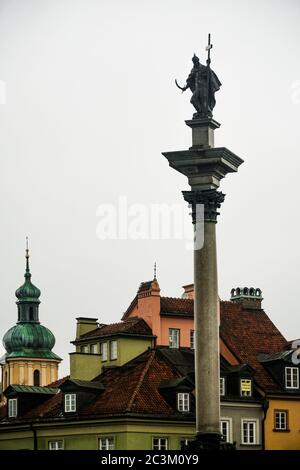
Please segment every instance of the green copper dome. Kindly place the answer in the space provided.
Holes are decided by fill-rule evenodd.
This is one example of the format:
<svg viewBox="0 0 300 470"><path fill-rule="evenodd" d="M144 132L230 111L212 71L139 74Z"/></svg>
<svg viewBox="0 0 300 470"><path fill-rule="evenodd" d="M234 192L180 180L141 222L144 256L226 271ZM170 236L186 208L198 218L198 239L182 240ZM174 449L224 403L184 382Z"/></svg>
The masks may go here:
<svg viewBox="0 0 300 470"><path fill-rule="evenodd" d="M55 338L52 332L47 328L37 323L19 323L7 331L3 339L3 344L8 354L8 357L30 357L53 358L57 358L59 357L50 351L54 346L55 342Z"/></svg>

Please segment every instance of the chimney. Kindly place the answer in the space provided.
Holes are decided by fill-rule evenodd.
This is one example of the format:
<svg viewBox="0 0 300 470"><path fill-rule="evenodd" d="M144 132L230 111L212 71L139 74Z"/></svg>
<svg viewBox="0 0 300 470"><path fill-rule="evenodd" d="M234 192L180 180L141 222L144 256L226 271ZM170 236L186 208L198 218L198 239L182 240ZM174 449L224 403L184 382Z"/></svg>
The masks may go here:
<svg viewBox="0 0 300 470"><path fill-rule="evenodd" d="M246 309L261 310L261 304L263 299L262 297L262 293L261 289L257 288L250 287L250 288L246 287L242 288L238 287L231 290L231 301L241 303L243 308Z"/></svg>
<svg viewBox="0 0 300 470"><path fill-rule="evenodd" d="M182 294L182 298L185 299L194 299L194 284L183 285L184 293Z"/></svg>
<svg viewBox="0 0 300 470"><path fill-rule="evenodd" d="M75 319L77 320L76 330L76 341L82 335L97 328L99 326L97 318L79 317Z"/></svg>

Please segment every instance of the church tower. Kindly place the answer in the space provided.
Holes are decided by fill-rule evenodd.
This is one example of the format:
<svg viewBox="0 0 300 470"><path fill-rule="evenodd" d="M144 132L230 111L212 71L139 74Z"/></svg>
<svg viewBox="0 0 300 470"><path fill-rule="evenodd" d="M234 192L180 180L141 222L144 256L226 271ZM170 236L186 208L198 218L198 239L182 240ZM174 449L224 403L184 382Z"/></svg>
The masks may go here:
<svg viewBox="0 0 300 470"><path fill-rule="evenodd" d="M52 352L55 342L55 338L52 332L44 326L40 324L39 319L40 290L32 284L29 263L29 251L27 244L26 251L26 262L25 281L23 285L17 289L15 294L18 300L16 303L18 308L18 319L17 324L8 330L4 336L3 343L6 353L1 363L2 373L2 387L4 391L11 384L38 386L45 386L58 379L58 366L62 359Z"/></svg>

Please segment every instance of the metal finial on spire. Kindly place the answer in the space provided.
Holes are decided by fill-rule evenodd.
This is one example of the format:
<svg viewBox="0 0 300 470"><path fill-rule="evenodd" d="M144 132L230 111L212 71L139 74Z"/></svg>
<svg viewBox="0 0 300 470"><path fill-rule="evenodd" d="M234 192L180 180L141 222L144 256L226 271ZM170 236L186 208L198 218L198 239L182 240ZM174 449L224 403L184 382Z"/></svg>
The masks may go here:
<svg viewBox="0 0 300 470"><path fill-rule="evenodd" d="M156 278L157 274L157 264L155 261L154 266L154 278L156 281L157 276Z"/></svg>
<svg viewBox="0 0 300 470"><path fill-rule="evenodd" d="M27 272L31 271L29 269L29 254L28 241L28 237L26 237L26 256L25 254L26 262L26 272Z"/></svg>

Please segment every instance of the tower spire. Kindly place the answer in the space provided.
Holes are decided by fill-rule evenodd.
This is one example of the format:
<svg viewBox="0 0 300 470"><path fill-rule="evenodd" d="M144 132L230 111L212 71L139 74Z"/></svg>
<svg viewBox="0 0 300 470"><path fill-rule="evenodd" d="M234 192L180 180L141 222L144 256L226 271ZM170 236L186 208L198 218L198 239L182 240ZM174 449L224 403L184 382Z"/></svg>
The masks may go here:
<svg viewBox="0 0 300 470"><path fill-rule="evenodd" d="M155 261L154 266L154 280L158 279L157 278L157 264Z"/></svg>
<svg viewBox="0 0 300 470"><path fill-rule="evenodd" d="M25 277L29 275L30 278L29 258L29 254L28 241L28 235L26 238L26 252L25 256L26 260L26 272Z"/></svg>

